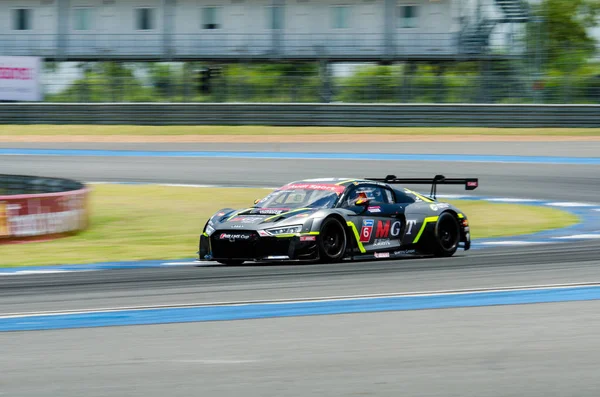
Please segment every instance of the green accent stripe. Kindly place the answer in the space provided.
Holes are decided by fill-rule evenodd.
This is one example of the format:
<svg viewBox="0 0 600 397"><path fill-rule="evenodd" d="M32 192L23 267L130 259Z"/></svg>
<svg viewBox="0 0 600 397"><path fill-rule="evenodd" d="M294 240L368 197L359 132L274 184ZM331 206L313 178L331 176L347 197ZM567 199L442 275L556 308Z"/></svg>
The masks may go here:
<svg viewBox="0 0 600 397"><path fill-rule="evenodd" d="M433 222L437 221L439 217L437 216L433 216L435 217L429 217L425 218L421 228L419 232L415 238L413 242L413 244L416 244L419 240L421 236L424 231L427 224Z"/></svg>
<svg viewBox="0 0 600 397"><path fill-rule="evenodd" d="M434 201L416 192L409 189L405 189L405 191L413 194L422 200L429 203L433 203Z"/></svg>
<svg viewBox="0 0 600 397"><path fill-rule="evenodd" d="M320 234L320 232L316 231L318 232L313 232L295 233L282 234L276 235L271 235L278 238L289 238L299 236L297 237L304 236L312 235L316 236Z"/></svg>
<svg viewBox="0 0 600 397"><path fill-rule="evenodd" d="M293 210L290 211L275 215L265 219L264 222L267 222L272 219L282 216L287 215L292 213L302 211L309 210L312 208L301 208Z"/></svg>
<svg viewBox="0 0 600 397"><path fill-rule="evenodd" d="M351 227L354 233L354 235L360 251L362 253L366 253L366 250L363 245L361 241L360 243L360 236L358 231L354 223L350 221L347 221L347 225Z"/></svg>
<svg viewBox="0 0 600 397"><path fill-rule="evenodd" d="M236 212L227 219L227 221L231 220L233 218L238 215L242 214L243 212L252 210L252 208L247 208Z"/></svg>

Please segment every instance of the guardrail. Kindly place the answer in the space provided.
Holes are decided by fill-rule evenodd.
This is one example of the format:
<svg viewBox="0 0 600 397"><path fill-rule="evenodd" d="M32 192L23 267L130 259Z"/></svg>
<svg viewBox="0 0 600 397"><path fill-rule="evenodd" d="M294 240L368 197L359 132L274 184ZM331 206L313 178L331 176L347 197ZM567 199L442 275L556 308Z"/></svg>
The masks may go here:
<svg viewBox="0 0 600 397"><path fill-rule="evenodd" d="M354 127L371 126L441 126L526 127L600 127L600 105L507 105L485 104L363 104L275 103L64 103L0 103L0 124L92 124L121 125L260 125L283 126L350 126Z"/></svg>
<svg viewBox="0 0 600 397"><path fill-rule="evenodd" d="M54 237L71 233L85 229L88 224L88 188L82 183L68 179L18 175L6 175L0 174L0 243L42 236Z"/></svg>

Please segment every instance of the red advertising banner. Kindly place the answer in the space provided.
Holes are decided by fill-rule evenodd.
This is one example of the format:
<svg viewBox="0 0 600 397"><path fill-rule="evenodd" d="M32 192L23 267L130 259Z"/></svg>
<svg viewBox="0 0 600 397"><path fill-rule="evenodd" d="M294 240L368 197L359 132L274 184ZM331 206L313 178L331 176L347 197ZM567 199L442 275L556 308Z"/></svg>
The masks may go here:
<svg viewBox="0 0 600 397"><path fill-rule="evenodd" d="M36 194L24 195L0 196L0 238L16 238L60 234L85 229L88 224L88 189L79 190L61 193Z"/></svg>

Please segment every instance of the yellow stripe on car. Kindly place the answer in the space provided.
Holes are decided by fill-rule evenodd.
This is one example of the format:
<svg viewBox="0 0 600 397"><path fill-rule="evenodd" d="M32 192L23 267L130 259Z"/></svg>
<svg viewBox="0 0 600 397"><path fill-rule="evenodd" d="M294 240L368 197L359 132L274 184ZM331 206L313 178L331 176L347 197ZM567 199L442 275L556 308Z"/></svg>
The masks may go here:
<svg viewBox="0 0 600 397"><path fill-rule="evenodd" d="M360 251L362 253L366 253L366 250L363 245L361 241L360 243L360 236L358 231L354 223L350 221L347 221L347 225L351 227L354 233L354 235Z"/></svg>
<svg viewBox="0 0 600 397"><path fill-rule="evenodd" d="M413 242L413 244L416 244L419 240L421 236L424 231L427 224L433 222L437 221L439 217L437 216L433 216L435 217L429 217L425 218L423 223L418 233Z"/></svg>
<svg viewBox="0 0 600 397"><path fill-rule="evenodd" d="M422 200L426 202L430 202L430 203L434 202L434 201L414 191L405 188L405 191L409 193L413 194Z"/></svg>
<svg viewBox="0 0 600 397"><path fill-rule="evenodd" d="M287 238L299 236L305 236L312 235L316 236L320 234L320 232L317 231L315 232L294 233L281 234L271 235L278 238Z"/></svg>
<svg viewBox="0 0 600 397"><path fill-rule="evenodd" d="M265 219L264 222L267 222L272 219L282 216L287 215L292 213L302 211L309 210L312 208L301 208L297 209L286 212L280 214L274 215L270 217Z"/></svg>
<svg viewBox="0 0 600 397"><path fill-rule="evenodd" d="M342 181L341 181L335 184L337 185L341 185L349 182L353 182L357 180L355 179L350 179Z"/></svg>

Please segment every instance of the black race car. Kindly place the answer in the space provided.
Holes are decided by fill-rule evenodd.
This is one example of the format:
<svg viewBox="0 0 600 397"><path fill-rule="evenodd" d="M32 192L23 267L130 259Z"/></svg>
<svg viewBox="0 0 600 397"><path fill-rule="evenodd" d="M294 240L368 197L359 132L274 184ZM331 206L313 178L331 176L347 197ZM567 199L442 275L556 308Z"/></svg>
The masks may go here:
<svg viewBox="0 0 600 397"><path fill-rule="evenodd" d="M471 241L467 215L451 204L436 200L436 186L440 184L462 184L468 190L477 189L478 178L446 178L440 174L431 179L413 178L396 178L393 174L383 178L365 178L361 179L331 178L308 179L290 183L255 201L255 206L238 210L229 208L221 209L208 220L199 239L198 260L203 261L216 261L228 265L241 264L246 261L303 261L336 262L346 259L392 258L410 256L453 256L459 247L469 250ZM403 187L398 184L432 184L429 197Z"/></svg>

